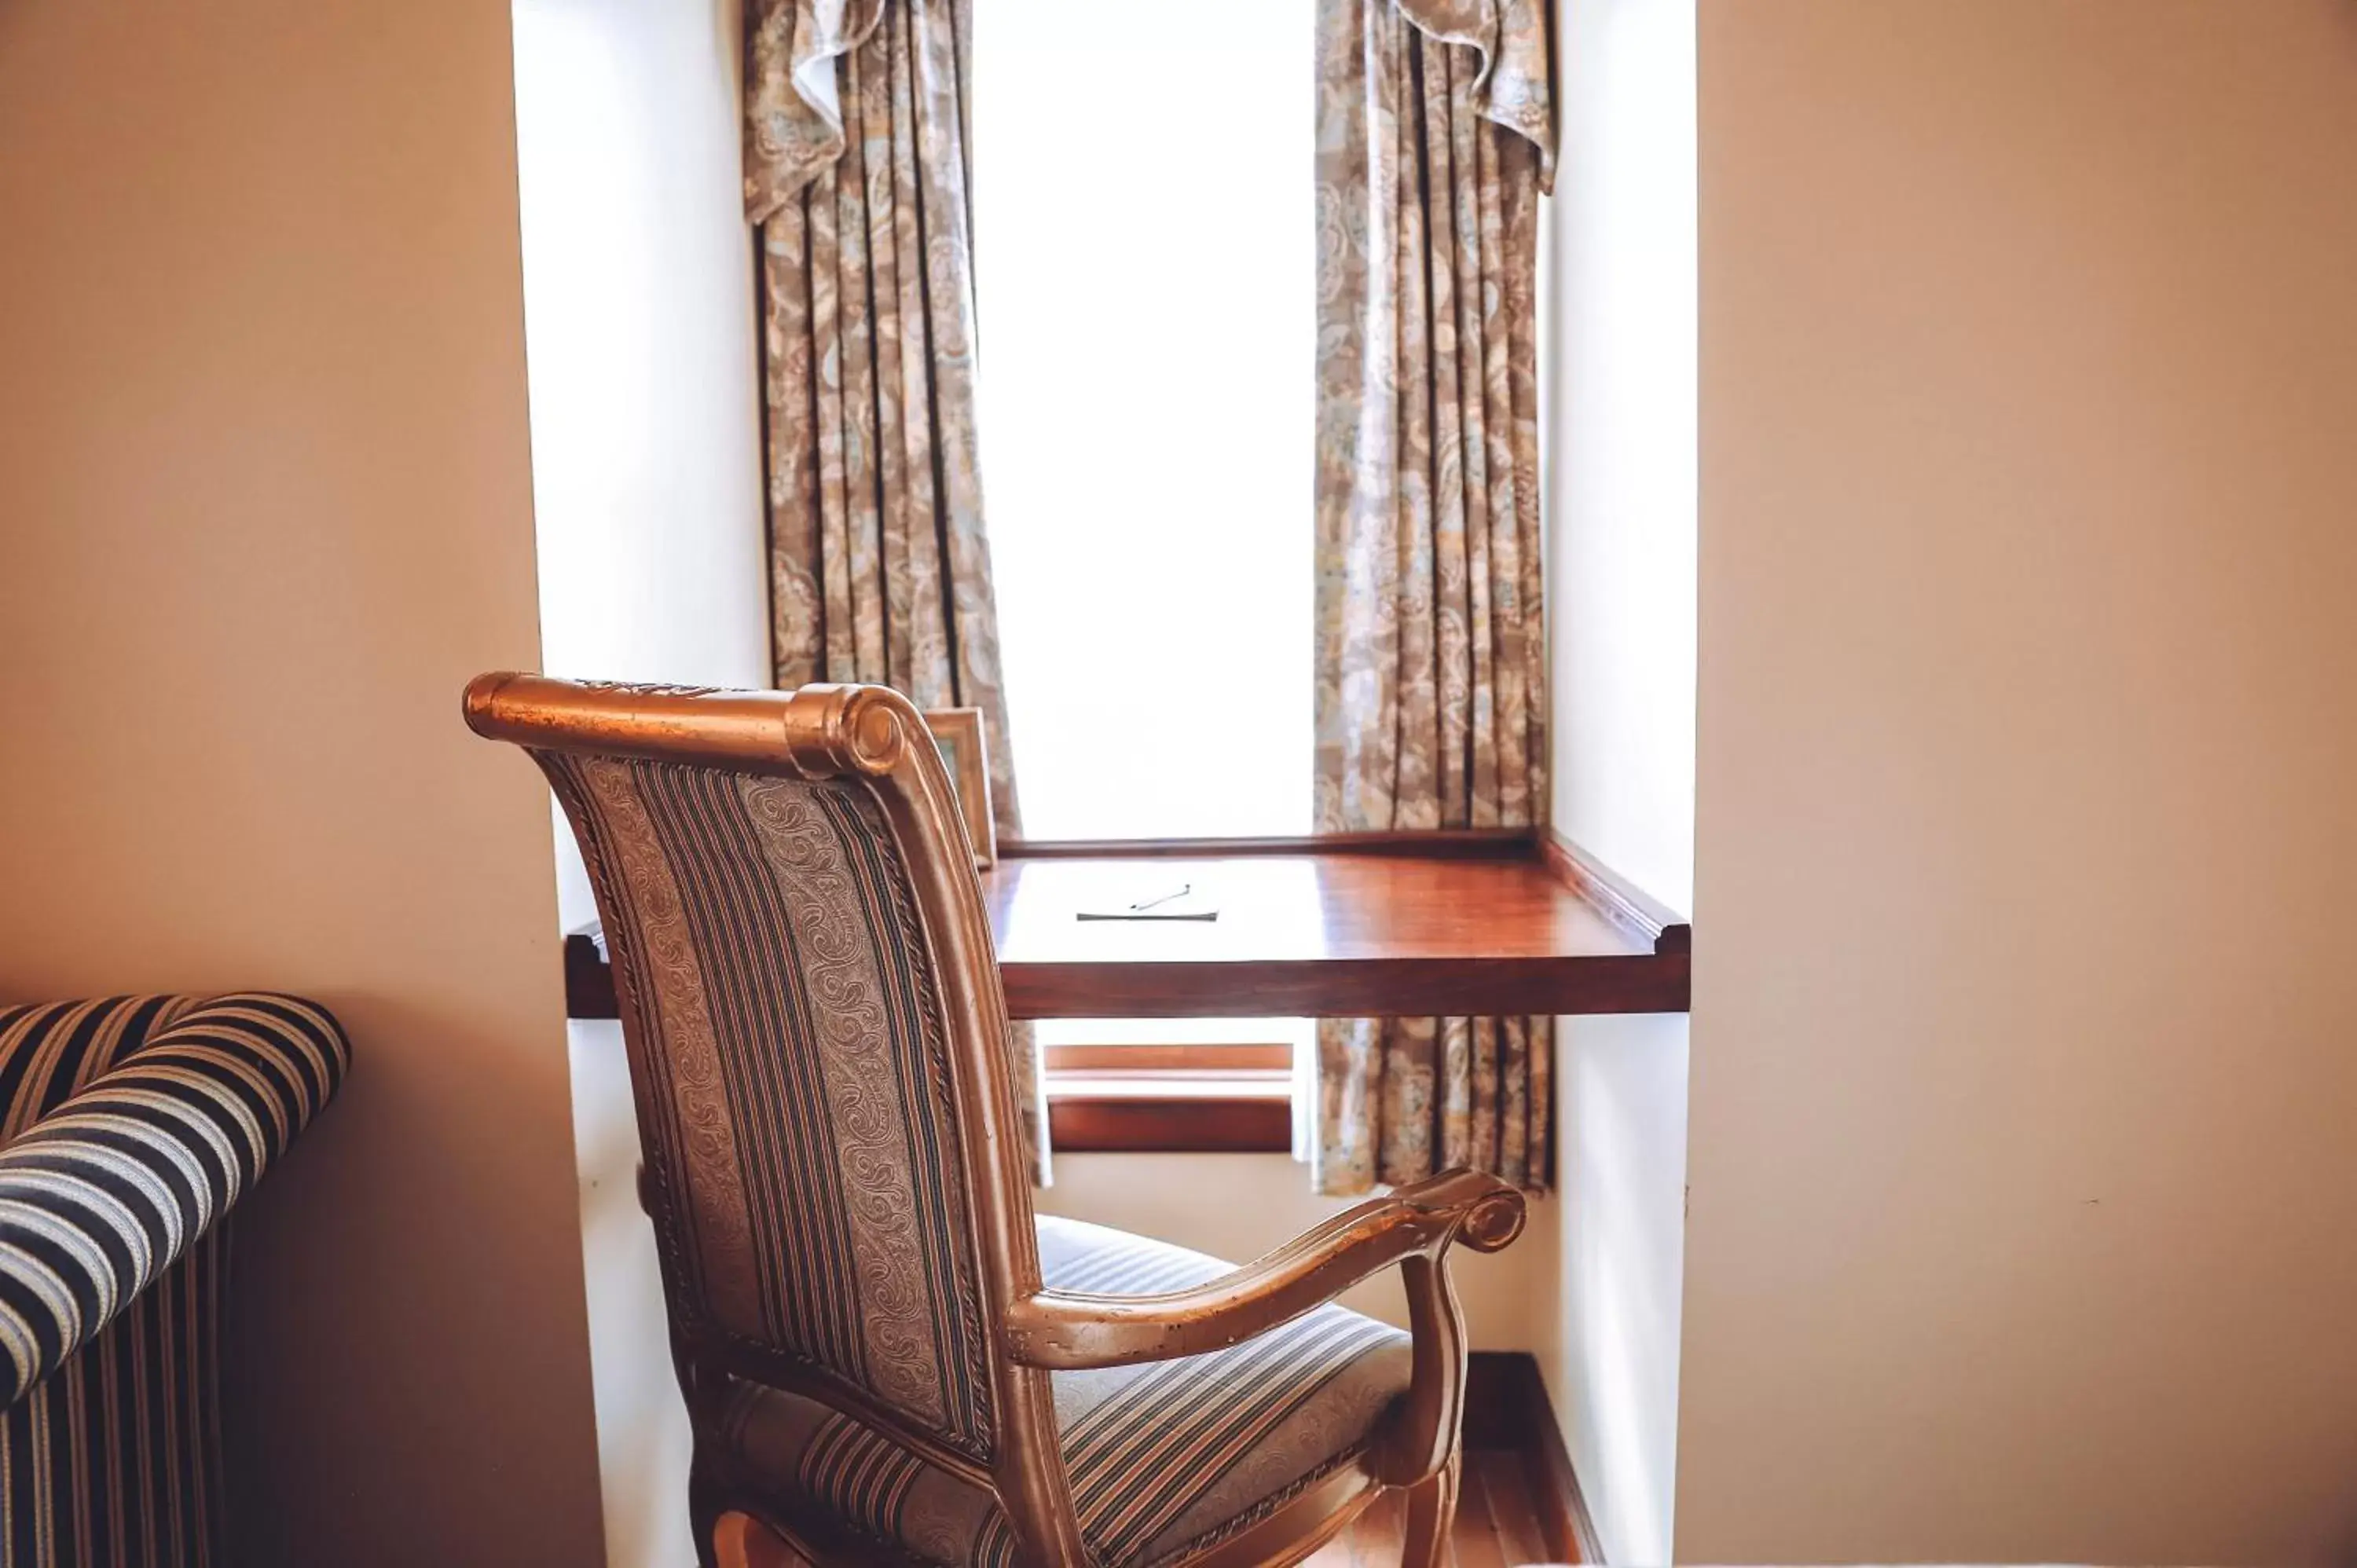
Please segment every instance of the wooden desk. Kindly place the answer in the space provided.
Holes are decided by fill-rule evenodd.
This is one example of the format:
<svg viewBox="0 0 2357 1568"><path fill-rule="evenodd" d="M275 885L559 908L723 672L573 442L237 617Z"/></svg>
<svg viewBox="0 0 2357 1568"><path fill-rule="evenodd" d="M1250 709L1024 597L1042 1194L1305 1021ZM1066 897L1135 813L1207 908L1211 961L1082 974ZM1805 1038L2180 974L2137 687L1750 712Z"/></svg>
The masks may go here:
<svg viewBox="0 0 2357 1568"><path fill-rule="evenodd" d="M983 878L1011 1017L1405 1016L1684 1012L1689 1004L1690 928L1558 840L1539 843L1528 832L1363 834L1325 839L1015 844ZM1073 916L1185 882L1221 911L1217 921L1080 921ZM569 1013L577 1019L616 1016L612 980L595 939L576 934L565 949Z"/></svg>

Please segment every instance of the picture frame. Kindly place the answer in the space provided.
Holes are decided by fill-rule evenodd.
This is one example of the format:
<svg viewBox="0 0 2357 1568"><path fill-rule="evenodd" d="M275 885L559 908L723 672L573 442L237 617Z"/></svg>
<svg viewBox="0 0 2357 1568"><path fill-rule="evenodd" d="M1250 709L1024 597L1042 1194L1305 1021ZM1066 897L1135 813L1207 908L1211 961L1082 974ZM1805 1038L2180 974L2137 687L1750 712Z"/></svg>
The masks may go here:
<svg viewBox="0 0 2357 1568"><path fill-rule="evenodd" d="M969 842L978 868L988 868L996 863L996 845L985 734L981 709L969 707L924 711L922 716L952 781Z"/></svg>

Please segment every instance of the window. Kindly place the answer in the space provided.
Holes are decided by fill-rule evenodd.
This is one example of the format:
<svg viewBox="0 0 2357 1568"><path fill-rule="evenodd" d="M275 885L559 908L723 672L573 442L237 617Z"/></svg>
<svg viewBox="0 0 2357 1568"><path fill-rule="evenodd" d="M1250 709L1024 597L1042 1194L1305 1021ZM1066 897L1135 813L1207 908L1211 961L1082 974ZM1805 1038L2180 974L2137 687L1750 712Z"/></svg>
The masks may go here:
<svg viewBox="0 0 2357 1568"><path fill-rule="evenodd" d="M1312 14L1306 0L1211 0L1179 8L1071 0L976 6L973 120L981 446L1001 623L1003 665L1028 837L1088 838L1298 833L1310 827L1314 263Z"/></svg>
<svg viewBox="0 0 2357 1568"><path fill-rule="evenodd" d="M978 341L977 413L1000 618L1002 663L1028 838L1292 835L1311 826L1314 253L1314 17L1308 0L1207 0L1181 8L1072 0L976 6L972 105ZM1171 1100L1209 1093L1283 1098L1307 1020L1046 1022L1039 1033L1060 1112L1092 1095Z"/></svg>

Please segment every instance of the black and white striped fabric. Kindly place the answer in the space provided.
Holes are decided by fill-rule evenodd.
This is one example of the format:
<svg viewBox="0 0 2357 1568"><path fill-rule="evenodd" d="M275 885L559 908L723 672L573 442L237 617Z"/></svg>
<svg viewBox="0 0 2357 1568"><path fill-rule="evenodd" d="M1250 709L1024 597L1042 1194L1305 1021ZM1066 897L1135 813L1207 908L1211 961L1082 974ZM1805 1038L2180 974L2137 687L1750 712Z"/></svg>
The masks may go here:
<svg viewBox="0 0 2357 1568"><path fill-rule="evenodd" d="M334 1093L350 1059L346 1036L328 1013L296 997L253 993L211 997L145 996L0 1008L0 1566L213 1564L223 1557L217 1423L217 1298L227 1242L221 1219Z"/></svg>

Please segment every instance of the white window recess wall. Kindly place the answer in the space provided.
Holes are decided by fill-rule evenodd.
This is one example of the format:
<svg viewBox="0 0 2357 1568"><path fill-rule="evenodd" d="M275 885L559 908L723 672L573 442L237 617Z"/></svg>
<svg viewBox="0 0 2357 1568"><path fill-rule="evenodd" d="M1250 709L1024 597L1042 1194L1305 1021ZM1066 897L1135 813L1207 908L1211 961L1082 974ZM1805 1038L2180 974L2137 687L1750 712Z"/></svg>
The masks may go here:
<svg viewBox="0 0 2357 1568"><path fill-rule="evenodd" d="M1670 907L1693 913L1696 670L1697 300L1695 19L1694 0L1580 0L1559 9L1556 76L1563 149L1544 239L1544 416L1555 752L1554 828ZM1608 1561L1635 1564L1672 1562L1684 1224L1688 1034L1685 1015L1562 1018L1558 1025L1559 1310L1539 1353L1553 1402Z"/></svg>

